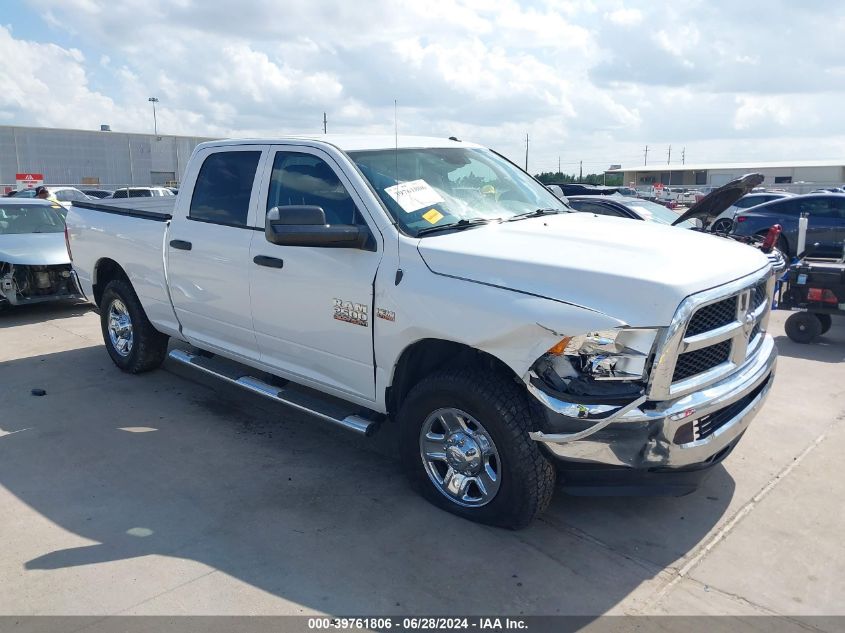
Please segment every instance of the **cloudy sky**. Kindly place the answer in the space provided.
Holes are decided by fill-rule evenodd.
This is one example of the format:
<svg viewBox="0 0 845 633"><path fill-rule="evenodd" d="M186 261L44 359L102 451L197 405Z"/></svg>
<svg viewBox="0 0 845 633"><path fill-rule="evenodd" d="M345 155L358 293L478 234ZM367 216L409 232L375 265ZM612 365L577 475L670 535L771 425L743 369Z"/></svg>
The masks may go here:
<svg viewBox="0 0 845 633"><path fill-rule="evenodd" d="M363 0L357 1L283 0L0 0L0 123L94 129L104 122L121 131L153 131L149 96L158 96L160 133L231 136L322 132L322 113L327 111L329 132L393 133L395 98L400 133L455 136L492 146L522 164L526 132L530 138L529 169L573 172L583 160L585 173L604 170L610 163L642 164L644 146L649 145L649 164L666 163L669 144L674 164L685 147L687 162L845 158L845 4L839 0L741 0L604 1L576 0Z"/></svg>

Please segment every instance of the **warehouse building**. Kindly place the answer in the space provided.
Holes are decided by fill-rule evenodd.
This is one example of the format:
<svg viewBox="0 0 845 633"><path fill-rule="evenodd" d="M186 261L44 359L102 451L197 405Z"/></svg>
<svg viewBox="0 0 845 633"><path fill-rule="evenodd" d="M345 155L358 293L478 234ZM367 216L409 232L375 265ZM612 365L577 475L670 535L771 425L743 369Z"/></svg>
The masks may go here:
<svg viewBox="0 0 845 633"><path fill-rule="evenodd" d="M135 185L172 185L179 182L195 145L210 138L116 132L111 132L105 124L100 131L8 126L0 126L0 188L18 188L21 175L41 175L46 185L83 185L113 189L120 186Z"/></svg>
<svg viewBox="0 0 845 633"><path fill-rule="evenodd" d="M842 186L845 182L845 160L838 161L812 161L696 164L678 165L632 166L608 169L607 174L621 174L625 185L641 188L658 184L677 186L698 187L709 185L720 186L733 179L752 172L764 174L765 179L762 186L783 188L802 193L819 187Z"/></svg>

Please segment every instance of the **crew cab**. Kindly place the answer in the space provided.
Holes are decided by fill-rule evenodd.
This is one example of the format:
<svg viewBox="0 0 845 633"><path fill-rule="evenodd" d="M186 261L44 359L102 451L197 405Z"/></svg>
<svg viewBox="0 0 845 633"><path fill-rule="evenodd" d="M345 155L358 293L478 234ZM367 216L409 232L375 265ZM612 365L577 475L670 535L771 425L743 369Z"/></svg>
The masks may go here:
<svg viewBox="0 0 845 633"><path fill-rule="evenodd" d="M69 247L85 295L98 306L106 349L119 369L138 373L156 368L167 358L367 436L385 424L398 424L402 463L413 485L435 505L469 519L512 528L524 527L549 504L557 479L570 492L686 494L733 449L763 403L773 381L777 352L766 330L775 279L766 256L746 246L679 228L573 211L535 179L492 150L456 139L324 136L207 142L197 146L188 164L179 197L75 203L68 217Z"/></svg>

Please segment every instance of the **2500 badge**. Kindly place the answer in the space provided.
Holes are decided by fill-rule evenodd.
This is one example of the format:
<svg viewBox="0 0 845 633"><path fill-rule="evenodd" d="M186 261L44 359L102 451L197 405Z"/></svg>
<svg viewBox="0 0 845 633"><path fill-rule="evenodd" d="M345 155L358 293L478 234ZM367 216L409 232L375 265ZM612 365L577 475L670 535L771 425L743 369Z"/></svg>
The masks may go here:
<svg viewBox="0 0 845 633"><path fill-rule="evenodd" d="M355 303L335 298L333 301L334 319L366 327L368 324L368 306L364 304Z"/></svg>

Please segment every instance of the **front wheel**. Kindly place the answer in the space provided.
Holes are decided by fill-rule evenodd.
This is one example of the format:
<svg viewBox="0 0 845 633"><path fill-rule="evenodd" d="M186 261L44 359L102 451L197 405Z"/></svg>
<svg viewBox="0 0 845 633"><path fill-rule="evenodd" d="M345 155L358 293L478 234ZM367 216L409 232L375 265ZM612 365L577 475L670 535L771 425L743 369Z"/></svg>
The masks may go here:
<svg viewBox="0 0 845 633"><path fill-rule="evenodd" d="M120 279L109 282L103 292L100 304L101 330L107 350L114 363L122 370L132 374L148 371L159 366L165 358L169 337L153 329L134 290L128 281Z"/></svg>
<svg viewBox="0 0 845 633"><path fill-rule="evenodd" d="M728 218L722 218L716 220L713 224L711 228L711 232L716 233L730 233L733 228L734 223L732 219Z"/></svg>
<svg viewBox="0 0 845 633"><path fill-rule="evenodd" d="M474 521L515 529L525 527L548 506L554 490L555 470L528 434L534 426L527 394L511 381L497 374L478 369L466 368L438 372L429 376L413 388L403 403L399 416L403 462L412 485L429 501L440 508Z"/></svg>

